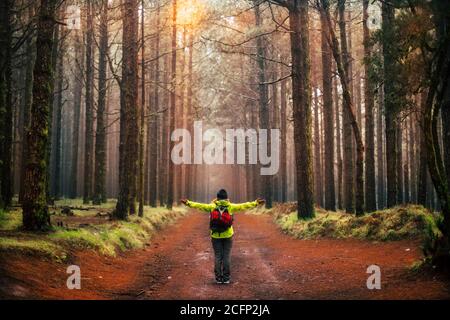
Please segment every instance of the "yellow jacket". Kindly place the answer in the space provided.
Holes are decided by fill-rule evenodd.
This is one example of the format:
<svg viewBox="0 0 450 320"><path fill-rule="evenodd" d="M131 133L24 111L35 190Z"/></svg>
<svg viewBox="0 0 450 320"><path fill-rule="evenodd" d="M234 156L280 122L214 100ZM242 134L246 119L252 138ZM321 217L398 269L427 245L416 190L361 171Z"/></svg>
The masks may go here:
<svg viewBox="0 0 450 320"><path fill-rule="evenodd" d="M219 206L223 206L228 207L228 211L232 216L236 212L245 210L253 208L259 205L257 201L249 202L238 204L234 204L227 200L215 200L208 204L203 203L199 203L187 200L186 205L189 207L201 210L209 213ZM233 237L234 231L232 226L225 231L220 233L210 231L211 237L217 239L228 238Z"/></svg>

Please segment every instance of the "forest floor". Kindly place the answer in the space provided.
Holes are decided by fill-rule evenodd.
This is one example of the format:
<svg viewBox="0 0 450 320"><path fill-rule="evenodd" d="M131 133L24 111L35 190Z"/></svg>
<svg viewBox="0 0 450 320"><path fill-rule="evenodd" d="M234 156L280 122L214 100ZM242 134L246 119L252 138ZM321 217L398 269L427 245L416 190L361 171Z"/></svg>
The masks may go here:
<svg viewBox="0 0 450 320"><path fill-rule="evenodd" d="M213 255L208 230L208 215L193 212L157 233L145 248L120 253L118 257L103 256L93 250L71 251L71 259L63 264L42 258L11 253L2 254L0 265L0 298L21 299L28 298L51 299L450 299L449 279L435 271L415 272L410 267L421 258L420 242L414 241L373 242L358 240L297 240L281 232L268 215L239 214L236 218L232 257L232 282L228 285L214 284L213 267ZM67 276L66 269L71 263L81 267L81 290L67 290L66 285ZM374 264L381 268L381 290L370 290L366 288L367 267Z"/></svg>

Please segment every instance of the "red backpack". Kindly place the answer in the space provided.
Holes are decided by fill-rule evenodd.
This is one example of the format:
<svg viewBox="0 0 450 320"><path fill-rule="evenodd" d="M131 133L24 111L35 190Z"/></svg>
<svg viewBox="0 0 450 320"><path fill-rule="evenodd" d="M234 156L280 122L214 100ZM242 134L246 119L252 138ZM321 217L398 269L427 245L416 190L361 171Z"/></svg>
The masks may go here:
<svg viewBox="0 0 450 320"><path fill-rule="evenodd" d="M210 229L214 232L222 233L232 226L233 222L233 215L231 215L228 211L228 207L226 206L217 206L210 214Z"/></svg>

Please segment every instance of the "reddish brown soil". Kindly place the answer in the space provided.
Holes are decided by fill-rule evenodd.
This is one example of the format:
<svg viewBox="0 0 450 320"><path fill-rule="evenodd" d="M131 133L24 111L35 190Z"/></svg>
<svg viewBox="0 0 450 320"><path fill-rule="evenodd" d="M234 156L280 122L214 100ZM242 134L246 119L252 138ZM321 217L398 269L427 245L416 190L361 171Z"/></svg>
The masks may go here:
<svg viewBox="0 0 450 320"><path fill-rule="evenodd" d="M281 233L268 216L239 215L236 220L232 259L232 283L228 285L218 285L213 282L213 255L208 232L208 217L199 213L193 213L176 224L165 229L155 236L145 249L132 251L115 258L103 257L92 251L73 252L73 260L66 264L76 264L80 266L82 275L82 290L66 290L66 265L60 264L35 257L27 257L8 254L2 256L0 263L0 298L85 299L450 299L450 294L447 277L431 272L412 273L408 267L422 257L418 242L404 241L376 243L352 240L295 240ZM366 286L367 267L373 264L380 266L382 278L382 290L368 290Z"/></svg>

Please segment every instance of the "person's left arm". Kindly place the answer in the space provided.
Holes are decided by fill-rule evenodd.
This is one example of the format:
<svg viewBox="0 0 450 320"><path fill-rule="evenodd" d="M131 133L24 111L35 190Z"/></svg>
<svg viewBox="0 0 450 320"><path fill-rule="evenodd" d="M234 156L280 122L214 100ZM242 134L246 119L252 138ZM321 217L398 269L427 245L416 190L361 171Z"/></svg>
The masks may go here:
<svg viewBox="0 0 450 320"><path fill-rule="evenodd" d="M230 209L232 212L243 211L245 210L254 208L258 206L259 204L259 203L256 199L255 201L242 203L238 204L230 204Z"/></svg>

